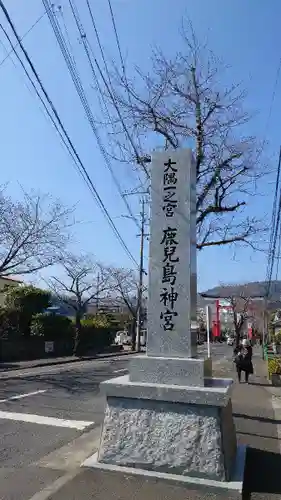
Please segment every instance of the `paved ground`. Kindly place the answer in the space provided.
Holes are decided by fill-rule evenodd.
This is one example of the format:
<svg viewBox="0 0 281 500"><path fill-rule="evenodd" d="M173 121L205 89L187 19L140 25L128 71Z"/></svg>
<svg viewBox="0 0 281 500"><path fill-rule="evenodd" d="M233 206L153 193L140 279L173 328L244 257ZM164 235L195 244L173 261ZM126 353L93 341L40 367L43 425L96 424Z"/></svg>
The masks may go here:
<svg viewBox="0 0 281 500"><path fill-rule="evenodd" d="M0 373L0 430L1 434L0 469L0 500L46 500L48 496L32 496L49 485L66 483L78 472L80 463L92 452L98 441L104 410L104 399L99 393L99 382L126 373L129 357L116 357L111 359L78 362L70 364L25 369ZM237 415L236 422L239 433L239 439L254 446L274 453L279 452L276 427L272 424L273 412L271 404L271 396L262 386L240 386L241 394L234 392L234 408ZM232 349L225 345L218 345L213 348L214 367L220 375L226 375L231 365ZM85 500L83 496L78 497L73 488L73 496L54 497ZM253 414L245 418L245 404L249 407ZM261 397L261 392L267 395L266 408ZM202 354L206 353L206 346L199 348ZM257 407L260 417L256 420ZM85 495L85 499L94 497ZM251 403L253 394L255 402ZM254 435L258 433L258 441ZM255 460L259 458L256 453ZM72 488L70 483L67 488Z"/></svg>
<svg viewBox="0 0 281 500"><path fill-rule="evenodd" d="M65 365L47 366L39 368L18 370L0 374L0 432L1 438L0 461L0 499L11 500L29 499L43 485L59 477L62 473L49 469L31 469L30 465L57 449L78 438L85 432L92 433L92 429L99 428L102 422L104 409L104 401L99 392L99 382L127 372L127 366L129 361L128 357L118 357L104 360L87 361ZM84 441L81 446L86 450L80 462L90 453L91 447L88 451ZM91 443L92 436L86 440Z"/></svg>
<svg viewBox="0 0 281 500"><path fill-rule="evenodd" d="M244 384L235 384L232 398L234 415L238 441L248 445L248 449L245 472L243 500L281 500L281 457L280 453L281 395L281 389L272 388L268 384L263 364L257 350L254 359L256 374L252 377L250 385ZM169 500L224 500L234 498L231 494L215 494L210 491L198 492L157 481L125 476L121 478L111 473L103 473L99 471L80 469L75 477L63 476L53 483L53 490L50 496L50 500L82 500L86 499L107 500L144 500ZM235 378L235 373L231 370L233 366L227 354L220 363L215 363L216 375L231 375Z"/></svg>

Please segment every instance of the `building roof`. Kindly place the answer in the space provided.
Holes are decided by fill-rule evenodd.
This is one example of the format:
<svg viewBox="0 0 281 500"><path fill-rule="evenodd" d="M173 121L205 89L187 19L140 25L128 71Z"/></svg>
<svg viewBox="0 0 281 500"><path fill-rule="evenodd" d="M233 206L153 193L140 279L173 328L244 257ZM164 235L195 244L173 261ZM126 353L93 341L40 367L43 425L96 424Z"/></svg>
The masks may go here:
<svg viewBox="0 0 281 500"><path fill-rule="evenodd" d="M23 281L13 277L12 279L12 277L4 276L0 276L0 279L7 281L17 282L18 283L22 283Z"/></svg>

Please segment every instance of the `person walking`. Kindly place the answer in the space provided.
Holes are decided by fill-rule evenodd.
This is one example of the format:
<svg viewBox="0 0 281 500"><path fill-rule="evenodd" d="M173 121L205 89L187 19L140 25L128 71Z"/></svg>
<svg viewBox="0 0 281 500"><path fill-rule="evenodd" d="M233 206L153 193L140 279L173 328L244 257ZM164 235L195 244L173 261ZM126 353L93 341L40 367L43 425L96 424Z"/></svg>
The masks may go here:
<svg viewBox="0 0 281 500"><path fill-rule="evenodd" d="M243 371L245 374L245 382L249 384L249 374L253 374L252 353L252 347L248 339L243 339L242 344L238 345L234 350L234 360L236 367L239 383L241 383L241 375Z"/></svg>

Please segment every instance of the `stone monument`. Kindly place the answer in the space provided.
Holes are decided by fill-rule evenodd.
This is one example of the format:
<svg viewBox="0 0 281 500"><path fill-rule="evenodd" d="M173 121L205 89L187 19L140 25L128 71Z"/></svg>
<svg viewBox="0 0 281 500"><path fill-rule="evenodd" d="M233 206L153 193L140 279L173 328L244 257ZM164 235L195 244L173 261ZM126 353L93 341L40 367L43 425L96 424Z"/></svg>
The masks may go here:
<svg viewBox="0 0 281 500"><path fill-rule="evenodd" d="M159 477L209 485L232 485L234 489L241 487L241 478L237 477L237 452L235 428L233 422L231 400L231 390L232 380L213 378L211 360L197 357L196 307L197 293L196 260L196 170L191 150L184 150L157 152L152 156L151 175L151 204L147 354L133 357L130 363L129 374L101 383L101 389L105 392L107 402L101 439L98 454L86 461L85 465ZM243 473L243 452L241 457Z"/></svg>

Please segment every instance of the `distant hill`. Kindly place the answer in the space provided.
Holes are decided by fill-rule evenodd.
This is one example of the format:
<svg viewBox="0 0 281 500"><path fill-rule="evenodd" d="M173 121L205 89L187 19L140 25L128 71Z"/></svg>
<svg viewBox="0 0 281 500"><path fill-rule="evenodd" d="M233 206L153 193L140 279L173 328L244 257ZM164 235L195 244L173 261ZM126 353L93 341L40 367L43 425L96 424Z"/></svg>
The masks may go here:
<svg viewBox="0 0 281 500"><path fill-rule="evenodd" d="M262 281L260 282L249 282L244 284L224 285L217 286L211 289L204 291L199 294L200 295L199 302L202 303L202 298L201 293L210 297L219 298L235 296L239 296L243 292L244 296L249 297L264 297L266 293L267 289L267 282ZM281 281L272 281L271 284L269 300L270 305L270 309L276 309L281 307Z"/></svg>

